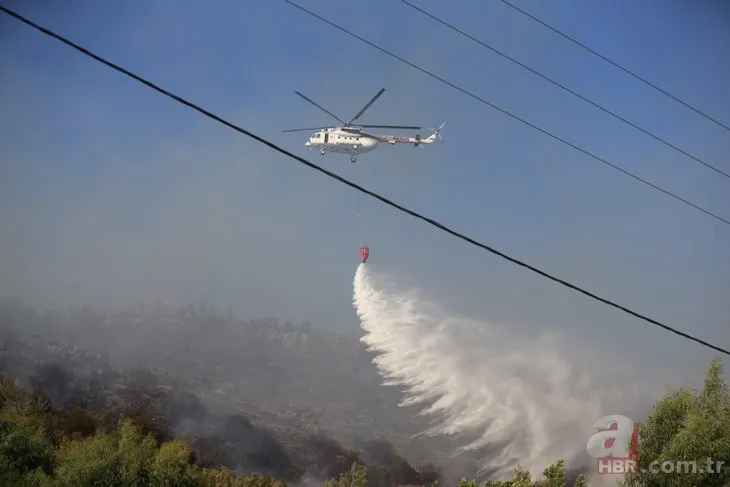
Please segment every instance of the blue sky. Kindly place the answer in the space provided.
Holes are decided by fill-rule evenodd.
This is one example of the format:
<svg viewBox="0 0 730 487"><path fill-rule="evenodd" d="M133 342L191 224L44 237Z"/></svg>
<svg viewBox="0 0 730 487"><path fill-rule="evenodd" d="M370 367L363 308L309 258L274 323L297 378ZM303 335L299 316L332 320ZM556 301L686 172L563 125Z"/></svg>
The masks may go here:
<svg viewBox="0 0 730 487"><path fill-rule="evenodd" d="M398 273L459 311L527 330L563 329L598 348L616 346L642 364L705 368L709 355L700 345L679 339L514 266L361 195L362 218L358 220L355 192L122 76L4 15L0 20L0 275L0 295L19 297L37 306L110 305L198 299L251 316L313 321L323 328L359 333L351 302L351 281L362 242L371 246L373 265ZM651 189L386 56L278 0L193 2L135 0L122 3L74 2L62 8L36 2L9 2L9 7L194 102L325 167L527 262L658 319L730 348L728 289L730 285L730 227ZM730 181L438 24L396 0L377 0L367 4L303 0L299 3L496 104L687 199L730 219ZM730 71L730 11L716 2L621 1L606 3L558 0L516 2L524 8L729 125L730 101L725 87ZM498 2L418 0L417 4L724 171L730 171L730 134ZM281 134L282 129L330 124L330 119L291 93L299 89L343 118L352 116L381 86L388 90L362 119L362 123L435 125L447 119L443 143L424 148L384 147L351 165L345 156L310 154L303 145L306 134Z"/></svg>

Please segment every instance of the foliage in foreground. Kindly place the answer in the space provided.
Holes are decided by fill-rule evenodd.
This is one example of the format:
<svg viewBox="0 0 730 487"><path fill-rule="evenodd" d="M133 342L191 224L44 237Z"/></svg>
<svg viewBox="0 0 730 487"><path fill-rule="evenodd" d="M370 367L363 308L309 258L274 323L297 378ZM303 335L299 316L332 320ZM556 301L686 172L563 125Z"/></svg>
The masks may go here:
<svg viewBox="0 0 730 487"><path fill-rule="evenodd" d="M490 480L485 483L484 487L568 487L564 462L562 459L557 461L543 471L543 479L538 481L533 481L529 471L524 470L519 467L515 469L513 478L509 480ZM580 474L572 486L577 487L586 487L586 482L585 474ZM461 479L459 487L478 487L476 480Z"/></svg>
<svg viewBox="0 0 730 487"><path fill-rule="evenodd" d="M90 418L65 423L52 414L40 394L18 387L8 375L0 375L0 486L77 487L92 486L209 487L287 487L282 480L255 474L238 476L226 468L205 468L197 465L191 447L182 440L161 441L130 418L121 418L113 428L105 428ZM702 390L696 391L686 388L667 394L653 409L647 421L639 426L639 468L647 472L627 475L623 480L624 486L730 486L730 392L723 379L721 362L716 359L710 365ZM487 481L484 487L568 487L564 462L559 460L544 470L542 480L533 480L529 472L517 467L512 479ZM662 473L650 471L650 465L664 462L695 461L701 467L707 458L725 462L719 472ZM373 475L365 465L355 461L345 473L324 483L324 487L372 487ZM477 480L461 479L458 487L478 487ZM582 473L574 483L573 487L584 487L587 481Z"/></svg>
<svg viewBox="0 0 730 487"><path fill-rule="evenodd" d="M3 374L0 378L0 486L77 487L91 486L210 487L285 487L284 483L274 478L255 475L237 476L225 468L202 468L197 466L190 446L182 440L171 440L159 443L152 434L143 432L143 428L128 418L120 419L115 428L108 431L102 426L86 436L78 423L61 423L51 414L40 396L17 386L9 376ZM65 430L62 435L53 435L49 430L51 425Z"/></svg>
<svg viewBox="0 0 730 487"><path fill-rule="evenodd" d="M702 390L694 390L686 386L669 393L655 405L647 420L639 425L638 462L637 473L626 476L622 484L627 487L644 486L649 487L670 485L675 486L698 486L709 487L730 485L730 390L724 380L721 360L715 358L710 364ZM661 466L666 462L667 469L673 468L675 472L663 473ZM707 471L707 460L713 460L712 472ZM723 463L718 469L718 461Z"/></svg>

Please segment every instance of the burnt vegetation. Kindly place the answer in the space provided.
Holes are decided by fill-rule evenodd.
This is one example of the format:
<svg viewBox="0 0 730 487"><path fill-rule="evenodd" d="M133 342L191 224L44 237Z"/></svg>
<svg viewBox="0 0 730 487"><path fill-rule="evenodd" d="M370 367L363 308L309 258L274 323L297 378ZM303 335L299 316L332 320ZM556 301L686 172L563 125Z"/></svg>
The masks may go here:
<svg viewBox="0 0 730 487"><path fill-rule="evenodd" d="M38 312L18 302L5 302L0 307L0 363L3 375L3 407L16 402L31 404L25 411L43 429L39 436L55 454L48 454L42 465L34 463L21 472L37 471L53 480L55 460L67 442L88 442L104 433L108 446L130 434L151 439L159 452L165 446L182 440L190 451L185 464L195 471L195 485L206 485L204 475L231 475L244 478L252 473L292 485L317 483L350 475L356 467L364 469L369 487L405 484L422 485L440 480L440 470L429 463L422 470L413 466L386 440L375 439L347 448L318 425L328 412L314 401L317 391L303 391L314 381L286 389L296 382L286 375L288 367L296 366L293 356L316 357L317 348L328 342L335 356L344 352L336 349L348 340L311 331L311 324L281 326L274 320L244 323L216 314L208 307L192 306L176 310L158 307L115 314L81 310L68 313ZM320 402L335 400L345 402L329 409L336 413L328 425L348 426L347 402L359 399L320 390ZM311 359L307 365L311 374L326 374L320 380L332 380L331 367ZM231 364L226 358L234 336L238 345ZM360 385L344 383L341 378L335 382L346 389ZM362 413L352 423L367 420ZM134 433L123 429L132 424ZM353 428L358 436L364 428Z"/></svg>

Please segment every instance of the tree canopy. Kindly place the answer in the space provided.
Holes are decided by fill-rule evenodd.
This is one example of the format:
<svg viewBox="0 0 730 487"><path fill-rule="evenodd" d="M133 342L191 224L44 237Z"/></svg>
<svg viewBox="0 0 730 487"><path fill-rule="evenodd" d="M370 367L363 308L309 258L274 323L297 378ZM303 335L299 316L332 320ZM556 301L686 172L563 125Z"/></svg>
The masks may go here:
<svg viewBox="0 0 730 487"><path fill-rule="evenodd" d="M722 364L719 359L712 359L704 383L704 387L700 390L684 387L669 393L655 405L647 420L639 425L638 459L636 472L626 476L622 484L628 487L641 486L730 486L730 395L728 387L724 380Z"/></svg>

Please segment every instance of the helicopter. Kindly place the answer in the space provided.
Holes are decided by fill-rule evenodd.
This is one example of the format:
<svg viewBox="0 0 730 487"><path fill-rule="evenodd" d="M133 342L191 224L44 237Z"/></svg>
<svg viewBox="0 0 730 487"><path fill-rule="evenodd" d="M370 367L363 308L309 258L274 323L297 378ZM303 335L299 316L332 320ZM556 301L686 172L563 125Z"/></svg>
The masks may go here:
<svg viewBox="0 0 730 487"><path fill-rule="evenodd" d="M358 155L370 152L377 148L381 142L393 145L399 143L411 144L422 147L422 144L431 144L438 138L443 142L440 132L446 122L442 123L437 129L429 129L434 133L423 139L419 133L413 137L384 134L374 134L362 131L363 128L381 128L388 129L421 130L423 127L413 126L387 125L352 125L384 92L386 88L381 88L369 102L347 123L297 90L294 93L326 113L343 125L337 126L302 128L285 130L282 132L293 132L317 130L309 138L304 145L310 148L319 148L322 156L327 152L331 152L350 155L352 164L356 162Z"/></svg>

